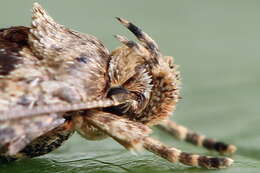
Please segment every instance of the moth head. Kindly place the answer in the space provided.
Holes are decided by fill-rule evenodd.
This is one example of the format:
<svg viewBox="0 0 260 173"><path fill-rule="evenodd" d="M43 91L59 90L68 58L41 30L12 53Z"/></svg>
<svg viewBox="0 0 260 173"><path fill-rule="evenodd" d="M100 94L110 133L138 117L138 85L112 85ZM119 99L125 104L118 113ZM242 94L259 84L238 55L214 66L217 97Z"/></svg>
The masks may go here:
<svg viewBox="0 0 260 173"><path fill-rule="evenodd" d="M109 111L119 115L125 116L130 119L147 124L156 124L160 122L160 120L164 119L171 115L179 98L179 74L176 70L176 67L173 63L172 57L164 57L160 52L158 46L155 41L139 28L133 24L124 19L118 18L119 21L133 33L139 39L140 43L129 40L122 36L117 35L116 38L124 45L112 51L108 70L109 74L110 84L107 94L107 96L125 103L117 106L106 108L105 111Z"/></svg>
<svg viewBox="0 0 260 173"><path fill-rule="evenodd" d="M115 50L111 53L111 59L109 63L108 76L109 74L109 88L107 92L107 96L117 100L120 102L124 102L123 104L108 109L117 114L123 114L132 115L140 113L145 107L149 100L152 87L152 80L151 76L147 70L148 66L144 62L143 57L137 54L127 47L123 46Z"/></svg>

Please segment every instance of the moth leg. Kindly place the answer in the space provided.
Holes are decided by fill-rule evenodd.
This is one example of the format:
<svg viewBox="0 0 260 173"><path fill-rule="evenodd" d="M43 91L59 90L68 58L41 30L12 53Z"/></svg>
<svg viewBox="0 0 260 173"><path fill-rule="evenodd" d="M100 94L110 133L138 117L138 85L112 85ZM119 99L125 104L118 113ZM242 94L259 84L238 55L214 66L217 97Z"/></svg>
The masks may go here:
<svg viewBox="0 0 260 173"><path fill-rule="evenodd" d="M84 137L88 139L89 135L89 126L91 125L96 128L108 135L114 139L126 148L130 150L139 150L143 148L143 139L148 136L151 132L150 128L140 123L131 121L125 118L109 113L101 111L93 110L88 110L90 111L85 111L85 114L83 115L74 116L73 119L75 125L75 129Z"/></svg>
<svg viewBox="0 0 260 173"><path fill-rule="evenodd" d="M125 148L130 149L139 150L143 148L160 156L166 159L171 162L179 162L187 165L199 167L212 168L224 168L230 166L234 160L228 158L212 157L186 153L172 147L168 147L162 143L148 136L151 131L146 125L136 122L131 121L122 117L117 116L113 114L100 111L94 111L86 111L85 115L80 115L76 118L80 118L82 123L82 127L78 126L78 128L83 128L84 125L88 123L94 126L105 133L110 136L125 147Z"/></svg>
<svg viewBox="0 0 260 173"><path fill-rule="evenodd" d="M18 158L24 157L26 158L30 158L40 156L46 154L55 150L61 146L65 141L69 139L73 133L74 132L73 125L71 121L67 121L65 122L59 126L48 132L35 139L28 145L25 148L15 155Z"/></svg>
<svg viewBox="0 0 260 173"><path fill-rule="evenodd" d="M214 150L222 154L233 154L236 150L236 146L235 146L231 144L226 144L226 143L214 140L215 139L208 138L202 135L192 131L185 127L181 125L179 125L174 122L170 120L166 120L161 123L161 124L157 125L162 129L170 134L174 137L180 140L183 140L190 143L194 145L203 147L209 150Z"/></svg>
<svg viewBox="0 0 260 173"><path fill-rule="evenodd" d="M230 166L233 162L233 160L229 158L225 157L218 157L204 156L196 154L189 153L183 152L173 147L169 147L165 145L159 141L150 137L146 137L144 140L144 148L149 151L161 157L162 157L171 162L179 162L186 165L197 167L201 167L211 169L225 168Z"/></svg>

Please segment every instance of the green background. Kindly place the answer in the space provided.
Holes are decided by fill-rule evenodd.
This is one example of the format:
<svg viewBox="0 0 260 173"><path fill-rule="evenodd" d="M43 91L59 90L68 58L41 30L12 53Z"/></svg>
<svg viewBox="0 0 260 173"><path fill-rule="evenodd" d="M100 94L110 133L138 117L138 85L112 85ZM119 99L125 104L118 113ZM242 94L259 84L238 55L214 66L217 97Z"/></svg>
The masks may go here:
<svg viewBox="0 0 260 173"><path fill-rule="evenodd" d="M6 165L0 165L0 172L48 173L53 172L75 173L88 172L166 172L179 172L186 173L193 172L238 173L260 173L260 167L260 114L259 102L260 96L259 88L260 82L260 59L260 1L254 0L171 0L154 1L150 0L134 0L130 1L116 0L97 1L81 0L68 1L54 0L43 0L39 1L54 19L67 27L86 33L94 35L104 42L107 47L111 50L120 45L113 37L114 34L121 34L132 38L134 37L113 18L117 16L123 17L133 22L142 28L156 40L164 54L174 56L177 64L180 64L180 70L183 78L182 99L178 105L177 110L172 119L206 135L238 145L238 153L232 157L236 160L231 168L220 170L209 170L187 167L180 164L173 164L145 151L136 156L126 151L118 144L110 139L99 141L87 141L75 135L61 148L55 152L38 158L20 161ZM30 11L33 1L29 0L0 0L0 28L18 25L30 25ZM173 139L155 128L154 136L170 145L175 146L185 151L193 152L210 155L216 154Z"/></svg>

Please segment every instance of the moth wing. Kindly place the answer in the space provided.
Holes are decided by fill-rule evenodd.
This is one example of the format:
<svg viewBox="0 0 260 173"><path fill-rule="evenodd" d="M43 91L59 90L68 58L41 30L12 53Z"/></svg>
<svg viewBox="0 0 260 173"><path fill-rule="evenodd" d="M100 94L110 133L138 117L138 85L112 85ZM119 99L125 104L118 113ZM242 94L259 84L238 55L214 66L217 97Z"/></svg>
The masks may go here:
<svg viewBox="0 0 260 173"><path fill-rule="evenodd" d="M24 118L14 120L4 121L0 122L0 155L6 155L11 156L16 154L20 151L27 145L31 142L36 138L51 130L65 122L65 119L56 115L57 114L52 114L48 115L44 115L36 117Z"/></svg>
<svg viewBox="0 0 260 173"><path fill-rule="evenodd" d="M40 57L34 50L34 46L29 42L36 42L45 43L38 37L33 41L31 37L31 29L26 27L13 27L0 30L0 116L0 120L4 120L24 117L51 113L56 112L64 112L74 110L87 109L106 106L115 103L111 100L107 99L101 100L104 95L104 90L107 84L107 68L109 60L109 54L107 49L103 46L101 42L94 37L66 29L64 32L69 37L74 37L74 43L80 46L84 45L90 48L85 50L85 54L81 52L83 50L76 50L72 47L68 47L69 43L67 45L63 43L64 51L60 58L73 57L69 63L62 63L61 67L54 70L49 68L47 64L42 63L44 57ZM50 18L43 13L38 12L44 9L36 5L34 8L34 15L33 20L42 21L37 23L43 27L34 28L33 32L37 32L39 28L46 27L46 20ZM49 58L55 58L56 55L49 54ZM74 51L75 57L69 55ZM59 30L55 32L63 32L63 26L61 31ZM49 35L45 35L47 40ZM41 47L46 47L47 43ZM55 50L60 53L59 50Z"/></svg>
<svg viewBox="0 0 260 173"><path fill-rule="evenodd" d="M64 123L63 113L54 113L57 112L64 112L76 109L91 108L97 106L104 106L104 102L99 101L93 102L91 101L84 104L71 104L65 101L59 102L60 98L49 98L53 103L46 104L43 100L43 94L46 95L38 86L41 81L48 83L48 76L43 66L39 66L41 59L35 56L27 42L28 40L29 28L25 27L11 27L13 28L0 29L0 155L14 155L36 138L42 135L63 123ZM100 74L97 67L97 71L93 74ZM93 76L91 79L93 84L95 79ZM112 103L107 100L108 104ZM79 59L83 61L85 59Z"/></svg>
<svg viewBox="0 0 260 173"><path fill-rule="evenodd" d="M107 71L109 59L109 53L99 40L91 36L78 33L65 28L55 23L44 11L39 5L35 4L33 11L33 19L31 28L25 27L14 27L0 30L0 126L1 152L12 154L18 151L35 138L55 127L63 118L64 112L82 110L100 107L113 106L120 104L116 101L111 99L104 98L105 92L107 85ZM56 69L49 68L49 63L57 61L61 61L60 66ZM61 42L56 38L64 38ZM65 34L64 37L58 37L61 35Z"/></svg>
<svg viewBox="0 0 260 173"><path fill-rule="evenodd" d="M81 101L100 99L104 94L104 89L107 85L107 71L110 58L108 49L96 38L90 35L77 32L69 29L59 24L48 14L46 10L37 3L34 3L32 13L32 21L30 30L28 34L28 44L34 54L45 61L45 63L53 67L52 72L56 80L63 82L64 80L66 84L76 88L77 92L84 98ZM66 100L71 98L68 93L74 93L66 91Z"/></svg>

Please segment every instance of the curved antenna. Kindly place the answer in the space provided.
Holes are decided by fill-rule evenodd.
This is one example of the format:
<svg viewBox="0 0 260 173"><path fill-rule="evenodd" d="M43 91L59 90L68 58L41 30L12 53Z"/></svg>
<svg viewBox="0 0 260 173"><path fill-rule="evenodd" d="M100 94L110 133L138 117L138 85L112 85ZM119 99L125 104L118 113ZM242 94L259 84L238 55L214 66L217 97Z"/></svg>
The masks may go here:
<svg viewBox="0 0 260 173"><path fill-rule="evenodd" d="M128 47L128 48L133 49L133 50L141 55L143 54L142 51L142 49L145 49L143 46L138 43L136 43L136 42L132 40L128 40L126 37L119 35L115 35L115 38L120 42Z"/></svg>
<svg viewBox="0 0 260 173"><path fill-rule="evenodd" d="M144 43L145 47L147 47L150 51L154 53L158 53L159 52L159 48L156 42L146 33L142 31L142 30L132 23L122 18L116 17L117 20L132 32L138 39L140 41L143 43Z"/></svg>
<svg viewBox="0 0 260 173"><path fill-rule="evenodd" d="M129 40L125 37L120 35L115 35L115 38L119 41L125 45L130 48L135 48L139 49L140 46L141 45L131 40Z"/></svg>

